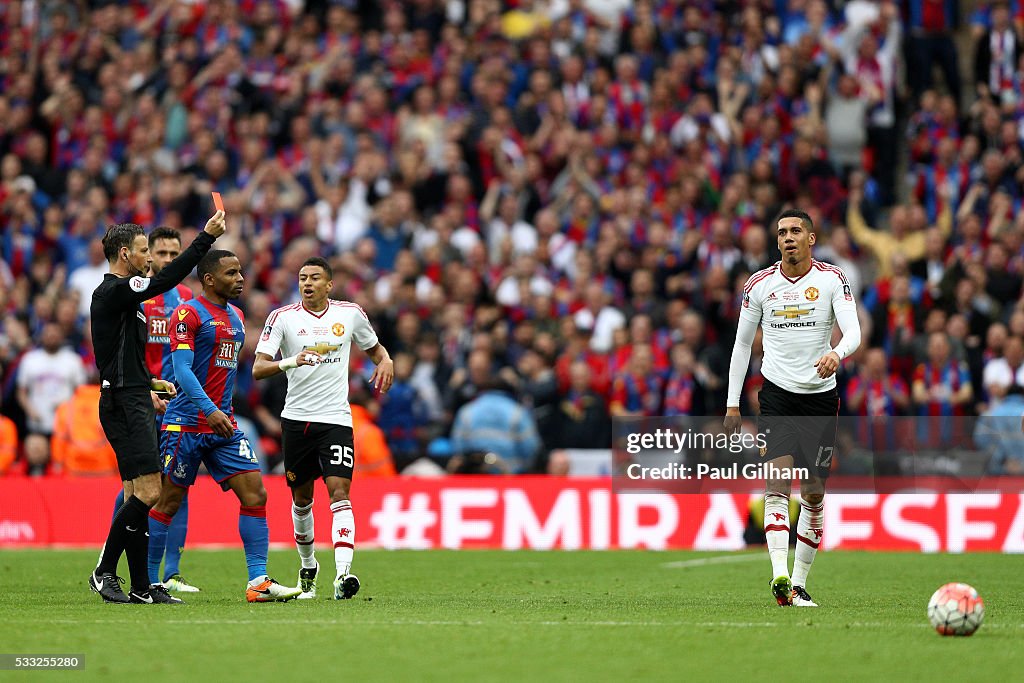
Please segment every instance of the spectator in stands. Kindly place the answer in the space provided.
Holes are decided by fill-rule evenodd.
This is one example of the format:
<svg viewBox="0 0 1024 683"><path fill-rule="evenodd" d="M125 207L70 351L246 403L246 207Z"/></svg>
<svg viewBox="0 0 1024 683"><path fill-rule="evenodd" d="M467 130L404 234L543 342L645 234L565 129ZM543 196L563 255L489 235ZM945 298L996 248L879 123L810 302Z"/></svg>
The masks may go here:
<svg viewBox="0 0 1024 683"><path fill-rule="evenodd" d="M860 202L862 198L860 191L853 191L850 196L847 214L847 227L854 242L859 246L870 251L874 255L880 276L887 276L892 273L893 256L900 255L907 261L915 261L925 257L927 252L926 231L911 232L911 217L907 208L900 206L895 207L890 214L889 232L870 228L865 222L860 210ZM948 202L945 202L936 225L942 238L949 238L952 228L952 215Z"/></svg>
<svg viewBox="0 0 1024 683"><path fill-rule="evenodd" d="M100 239L92 239L88 246L88 262L73 270L69 275L68 285L78 295L79 307L79 315L88 316L91 303L93 290L102 282L104 274L108 273L109 265L103 255L103 246Z"/></svg>
<svg viewBox="0 0 1024 683"><path fill-rule="evenodd" d="M1017 90L1017 69L1021 47L1020 26L1012 24L1009 6L1004 2L995 2L990 9L990 29L977 39L974 61L974 75L976 91L981 98L990 98L998 104L1016 101L1019 94Z"/></svg>
<svg viewBox="0 0 1024 683"><path fill-rule="evenodd" d="M669 354L654 338L654 328L651 317L646 314L636 314L629 319L628 332L628 342L615 349L610 358L610 369L613 374L617 374L625 369L635 348L641 346L649 348L652 354L654 371L660 373L668 372L669 364Z"/></svg>
<svg viewBox="0 0 1024 683"><path fill-rule="evenodd" d="M543 353L534 348L528 348L521 355L516 365L517 376L513 378L517 387L521 403L531 410L541 439L547 451L556 446L561 425L556 413L559 396L557 381L551 364Z"/></svg>
<svg viewBox="0 0 1024 683"><path fill-rule="evenodd" d="M559 423L556 446L560 448L577 449L588 449L607 448L611 442L611 425L606 404L602 397L592 390L592 372L589 365L583 360L576 360L569 365L569 386L562 394L558 407Z"/></svg>
<svg viewBox="0 0 1024 683"><path fill-rule="evenodd" d="M1024 387L1024 340L1016 336L1007 337L1002 350L1002 356L993 358L987 361L984 366L983 387L989 401L990 405L994 405L1006 396L1009 389L1013 386Z"/></svg>
<svg viewBox="0 0 1024 683"><path fill-rule="evenodd" d="M626 318L620 310L611 304L611 296L600 282L593 282L586 283L584 299L584 306L574 315L577 327L592 330L590 345L592 350L599 353L606 353L612 349L612 335L615 330L626 326Z"/></svg>
<svg viewBox="0 0 1024 683"><path fill-rule="evenodd" d="M936 64L940 67L947 88L954 98L959 100L961 93L960 75L953 33L959 22L959 8L956 0L907 0L907 75L915 100L925 91L933 87L932 72Z"/></svg>
<svg viewBox="0 0 1024 683"><path fill-rule="evenodd" d="M933 332L928 339L928 359L915 369L912 387L912 396L919 416L929 418L920 420L918 433L919 443L935 448L943 445L947 447L962 443L966 434L960 433L964 426L960 420L951 420L947 418L964 416L973 397L973 391L967 365L952 358L949 338L945 332Z"/></svg>
<svg viewBox="0 0 1024 683"><path fill-rule="evenodd" d="M666 416L683 416L694 415L695 394L700 391L700 386L695 375L697 368L696 359L694 353L686 344L678 343L672 347L670 354L671 358L671 368L666 380L662 412Z"/></svg>
<svg viewBox="0 0 1024 683"><path fill-rule="evenodd" d="M465 367L457 368L452 374L447 389L446 405L453 415L463 406L478 395L494 376L494 362L490 352L483 349L477 349L470 353Z"/></svg>
<svg viewBox="0 0 1024 683"><path fill-rule="evenodd" d="M86 381L85 370L81 359L76 352L66 346L59 327L56 323L48 323L42 328L39 346L25 354L18 367L17 385L19 403L26 414L26 425L25 452L29 474L40 475L44 473L49 459L49 440L54 431L54 423L57 407L72 397L77 387Z"/></svg>
<svg viewBox="0 0 1024 683"><path fill-rule="evenodd" d="M852 74L844 73L838 77L836 86L829 90L825 113L825 125L828 133L829 147L829 156L841 177L846 178L851 170L859 168L863 162L863 153L867 138L865 125L867 113L869 109L869 101L860 95L856 78Z"/></svg>
<svg viewBox="0 0 1024 683"><path fill-rule="evenodd" d="M976 422L973 435L974 444L990 452L990 458L986 470L988 474L1024 476L1024 435L1022 431L1021 417L1024 413L1024 388L1015 384L1008 388L1002 400L993 404Z"/></svg>
<svg viewBox="0 0 1024 683"><path fill-rule="evenodd" d="M97 476L117 474L116 455L107 440L100 424L98 414L100 387L94 383L77 386L72 397L56 408L51 442L51 459L54 470L70 476L93 475Z"/></svg>
<svg viewBox="0 0 1024 683"><path fill-rule="evenodd" d="M852 414L870 417L892 417L905 414L910 406L910 397L907 385L900 377L890 372L885 351L879 348L872 348L867 353L858 375L851 380L847 388L847 408Z"/></svg>
<svg viewBox="0 0 1024 683"><path fill-rule="evenodd" d="M686 312L680 317L678 326L673 335L673 340L682 342L692 349L697 350L697 363L694 372L701 389L694 395L694 414L699 415L710 414L706 411L715 410L714 406L721 404L725 399L729 358L723 348L722 343L708 343L705 321L698 312L691 310ZM727 343L731 343L731 338L727 338Z"/></svg>
<svg viewBox="0 0 1024 683"><path fill-rule="evenodd" d="M512 398L510 387L501 380L493 379L482 385L483 393L459 409L455 417L451 438L455 454L466 460L482 454L493 454L500 458L500 466L514 473L527 472L532 468L542 444L532 414ZM482 467L477 471L489 471Z"/></svg>
<svg viewBox="0 0 1024 683"><path fill-rule="evenodd" d="M391 389L380 398L380 407L378 423L386 438L395 466L400 470L422 455L421 440L423 436L422 431L427 419L426 409L416 389L410 381L413 370L414 359L410 353L401 352L394 355L394 379Z"/></svg>
<svg viewBox="0 0 1024 683"><path fill-rule="evenodd" d="M650 345L638 345L633 348L627 365L613 380L611 392L610 413L613 417L652 417L658 415L661 408L664 386L664 377L655 370L653 354Z"/></svg>
<svg viewBox="0 0 1024 683"><path fill-rule="evenodd" d="M872 103L868 116L868 140L874 155L873 173L879 184L882 206L891 206L895 201L895 181L897 140L895 103L898 72L898 57L901 51L902 27L897 7L891 2L884 2L879 6L878 19L883 29L883 37L881 41L862 20L851 21L836 47L847 72L857 78L862 95ZM873 22L876 17L870 17L868 21Z"/></svg>
<svg viewBox="0 0 1024 683"><path fill-rule="evenodd" d="M912 302L910 279L904 275L897 275L890 280L888 300L877 304L872 314L872 329L871 342L872 346L882 347L893 365L899 372L909 374L914 366L913 344L917 330L921 329L921 309ZM944 329L945 317L943 315L942 324L938 329Z"/></svg>

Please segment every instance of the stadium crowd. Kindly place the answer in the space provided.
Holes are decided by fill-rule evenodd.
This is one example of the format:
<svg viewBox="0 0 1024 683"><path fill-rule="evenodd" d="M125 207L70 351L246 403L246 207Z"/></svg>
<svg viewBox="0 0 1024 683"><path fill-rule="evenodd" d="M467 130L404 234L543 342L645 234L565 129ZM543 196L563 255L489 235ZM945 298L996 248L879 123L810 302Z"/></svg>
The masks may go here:
<svg viewBox="0 0 1024 683"><path fill-rule="evenodd" d="M720 415L739 297L746 277L778 258L771 220L784 205L807 209L819 230L817 257L842 266L854 286L868 343L843 365L843 411L867 415L955 415L984 413L1024 382L1024 199L1022 26L1016 5L984 4L964 22L954 2L591 0L430 0L388 1L196 0L41 2L11 0L0 6L0 352L5 420L0 426L0 471L59 470L71 449L61 439L98 434L64 424L84 414L61 404L94 399L88 311L91 292L107 269L98 239L111 222L178 228L186 246L211 212L209 191L223 192L228 218L227 246L240 255L248 285L239 303L249 328L235 406L272 466L278 447L284 376L256 385L248 371L264 319L274 307L298 301L296 270L309 255L325 255L335 268L335 295L364 307L395 360L395 387L383 398L366 392L367 360L353 353L353 393L363 454L384 473L404 469L426 453L463 471L488 467L487 450L509 471L566 471L561 449L608 447L611 415ZM962 85L955 40L973 30L973 79ZM755 409L758 378L755 362L743 410ZM496 422L515 438L487 440Z"/></svg>

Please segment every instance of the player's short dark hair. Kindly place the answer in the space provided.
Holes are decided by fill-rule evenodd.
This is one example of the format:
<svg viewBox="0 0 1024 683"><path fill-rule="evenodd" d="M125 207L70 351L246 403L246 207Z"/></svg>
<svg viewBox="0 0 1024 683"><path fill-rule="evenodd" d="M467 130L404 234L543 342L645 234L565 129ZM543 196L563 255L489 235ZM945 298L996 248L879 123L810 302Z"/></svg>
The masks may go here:
<svg viewBox="0 0 1024 683"><path fill-rule="evenodd" d="M815 228L812 219L807 212L797 209L787 209L780 213L776 220L776 223L786 218L800 218L804 228L810 232L814 232Z"/></svg>
<svg viewBox="0 0 1024 683"><path fill-rule="evenodd" d="M149 245L152 247L157 240L164 239L177 240L181 244L181 235L179 231L173 228L166 226L159 226L150 232L148 238Z"/></svg>
<svg viewBox="0 0 1024 683"><path fill-rule="evenodd" d="M142 226L134 223L120 223L109 226L102 240L104 256L110 264L115 262L122 247L131 248L136 236L145 234Z"/></svg>
<svg viewBox="0 0 1024 683"><path fill-rule="evenodd" d="M324 271L328 280L333 280L333 270L327 260L318 256L314 256L307 259L302 265L302 267L311 266L322 268Z"/></svg>
<svg viewBox="0 0 1024 683"><path fill-rule="evenodd" d="M219 269L220 261L225 258L236 258L236 254L228 250L218 249L211 249L207 254L202 257L197 266L197 273L201 282L207 274L215 274Z"/></svg>

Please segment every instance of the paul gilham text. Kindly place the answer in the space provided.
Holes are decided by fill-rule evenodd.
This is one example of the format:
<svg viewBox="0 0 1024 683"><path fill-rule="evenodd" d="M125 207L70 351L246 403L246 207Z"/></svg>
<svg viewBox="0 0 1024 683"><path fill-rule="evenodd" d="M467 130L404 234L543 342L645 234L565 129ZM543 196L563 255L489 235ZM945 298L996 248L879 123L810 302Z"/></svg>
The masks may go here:
<svg viewBox="0 0 1024 683"><path fill-rule="evenodd" d="M722 467L715 467L702 463L692 467L676 463L660 467L645 467L633 462L628 466L626 472L627 477L634 480L751 480L762 481L768 479L810 479L809 468L798 467L786 468L767 463L748 464L741 466L737 463Z"/></svg>

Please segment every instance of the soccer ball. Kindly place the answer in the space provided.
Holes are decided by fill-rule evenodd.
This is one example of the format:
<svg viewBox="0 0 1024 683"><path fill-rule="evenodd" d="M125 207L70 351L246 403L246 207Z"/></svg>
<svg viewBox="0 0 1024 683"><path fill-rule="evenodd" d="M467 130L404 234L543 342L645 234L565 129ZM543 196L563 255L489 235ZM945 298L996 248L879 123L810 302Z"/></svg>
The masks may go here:
<svg viewBox="0 0 1024 683"><path fill-rule="evenodd" d="M940 587L932 596L928 604L927 611L930 622L939 634L944 635L971 636L980 626L984 617L984 604L982 599L974 588L964 583L950 583Z"/></svg>

